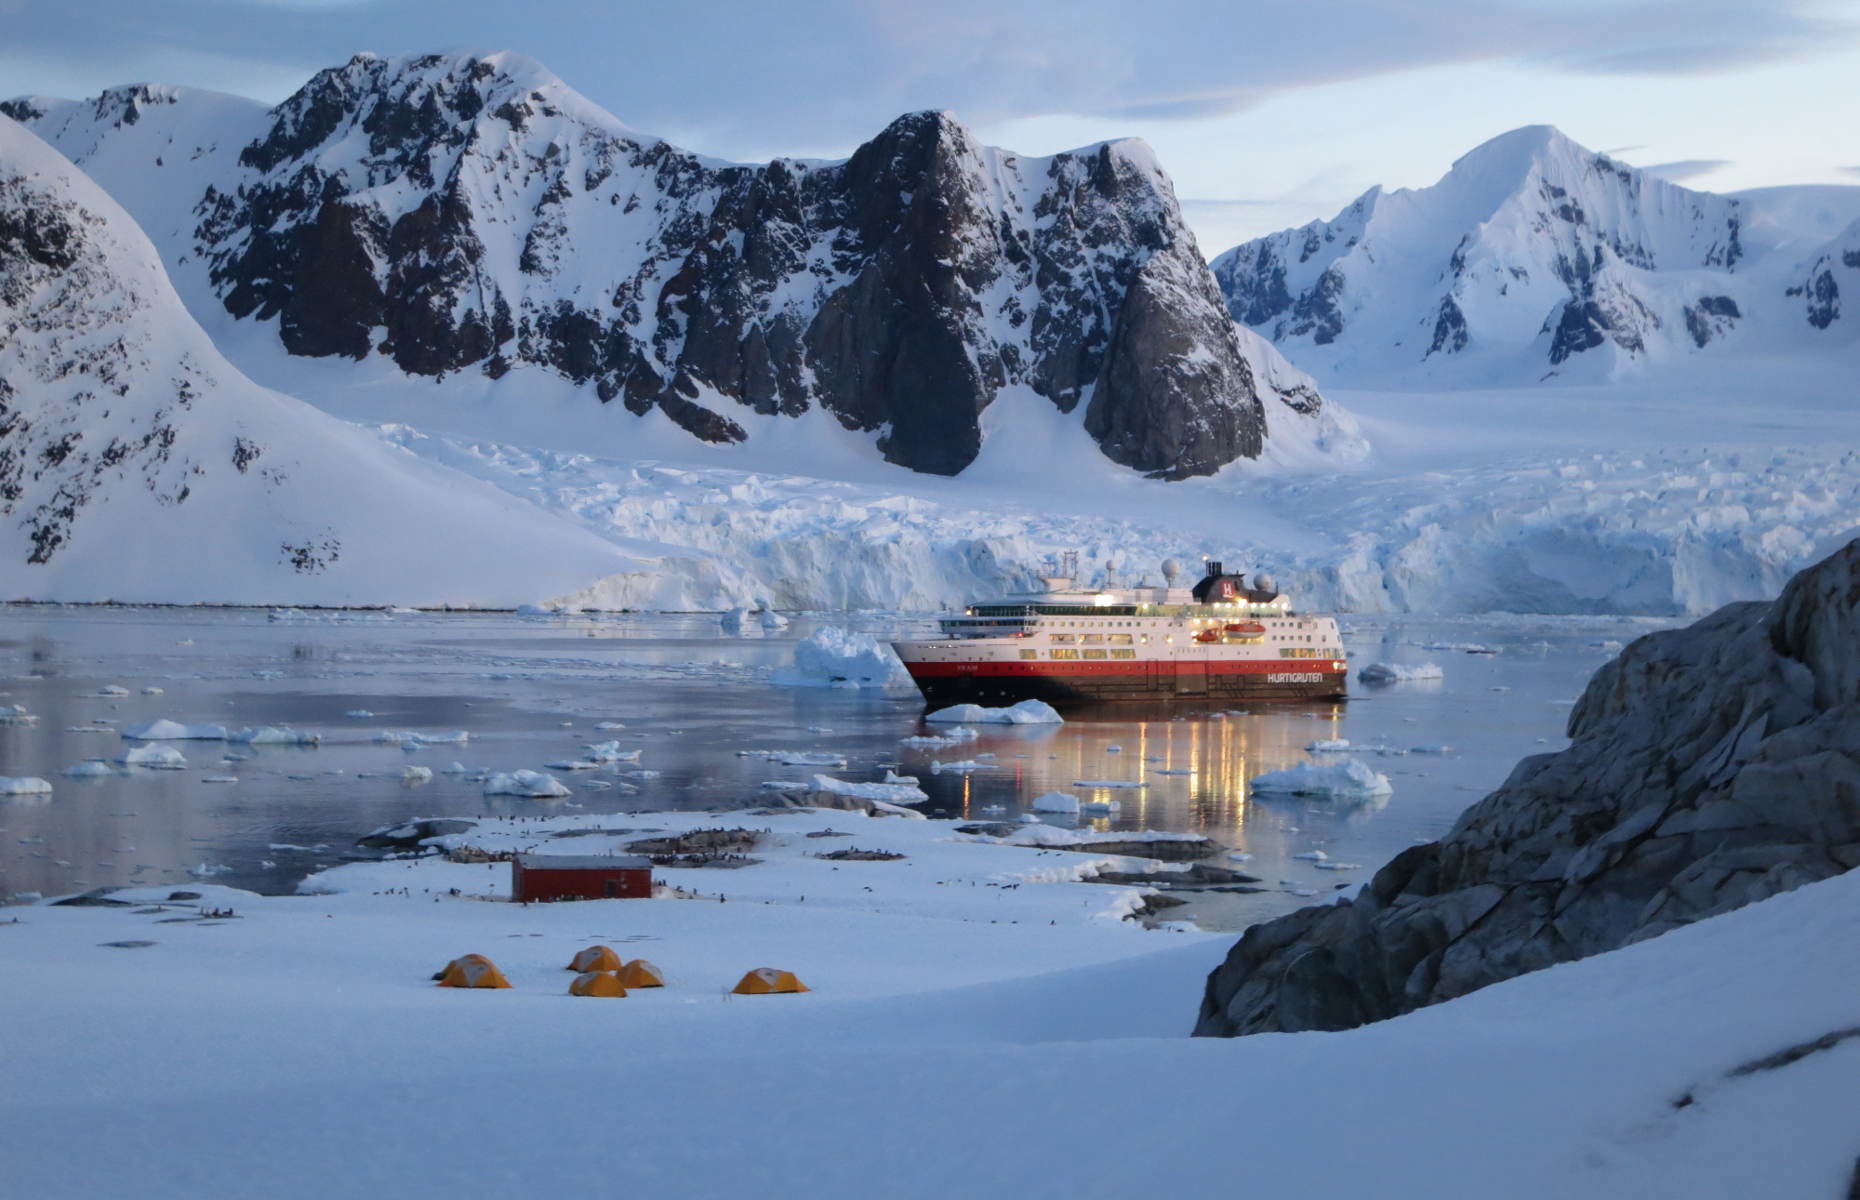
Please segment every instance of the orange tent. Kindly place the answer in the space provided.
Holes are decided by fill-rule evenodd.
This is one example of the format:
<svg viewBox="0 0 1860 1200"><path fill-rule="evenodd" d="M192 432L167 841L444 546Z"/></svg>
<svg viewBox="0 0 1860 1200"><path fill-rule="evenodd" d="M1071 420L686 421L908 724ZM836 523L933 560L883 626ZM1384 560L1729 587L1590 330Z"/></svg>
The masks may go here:
<svg viewBox="0 0 1860 1200"><path fill-rule="evenodd" d="M627 992L619 977L611 971L592 971L580 974L571 983L567 993L573 996L606 997L625 997Z"/></svg>
<svg viewBox="0 0 1860 1200"><path fill-rule="evenodd" d="M593 945L577 953L566 969L581 973L601 971L620 971L623 965L621 958L610 948L604 945Z"/></svg>
<svg viewBox="0 0 1860 1200"><path fill-rule="evenodd" d="M733 990L734 994L766 994L806 992L810 990L792 972L765 967L751 970L742 978Z"/></svg>
<svg viewBox="0 0 1860 1200"><path fill-rule="evenodd" d="M642 959L635 959L625 965L619 972L619 977L624 986L631 988L663 987L665 983L662 971L649 961Z"/></svg>
<svg viewBox="0 0 1860 1200"><path fill-rule="evenodd" d="M451 961L439 977L438 986L461 988L511 988L510 983L488 958L477 954L468 954Z"/></svg>

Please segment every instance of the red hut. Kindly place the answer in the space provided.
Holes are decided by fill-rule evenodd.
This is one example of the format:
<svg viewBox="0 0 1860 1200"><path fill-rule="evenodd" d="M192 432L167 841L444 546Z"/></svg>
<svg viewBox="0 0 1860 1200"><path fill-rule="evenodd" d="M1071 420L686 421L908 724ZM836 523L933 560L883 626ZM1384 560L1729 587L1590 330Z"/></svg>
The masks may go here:
<svg viewBox="0 0 1860 1200"><path fill-rule="evenodd" d="M642 856L568 856L519 853L512 862L512 899L519 902L621 898L648 898L652 895L651 862Z"/></svg>

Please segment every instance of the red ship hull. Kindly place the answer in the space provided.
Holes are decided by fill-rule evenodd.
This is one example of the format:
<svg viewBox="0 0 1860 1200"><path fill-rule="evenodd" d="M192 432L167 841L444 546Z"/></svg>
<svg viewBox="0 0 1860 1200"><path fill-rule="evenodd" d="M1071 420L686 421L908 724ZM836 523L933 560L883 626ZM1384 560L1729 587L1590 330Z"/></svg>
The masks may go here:
<svg viewBox="0 0 1860 1200"><path fill-rule="evenodd" d="M1000 661L996 662L906 662L906 667L927 701L934 705L975 702L996 705L1034 699L1059 704L1166 701L1170 700L1303 701L1345 699L1347 692L1347 670L1333 670L1330 663L1303 665L1277 660L1249 660L1180 662L1151 660L1099 662Z"/></svg>

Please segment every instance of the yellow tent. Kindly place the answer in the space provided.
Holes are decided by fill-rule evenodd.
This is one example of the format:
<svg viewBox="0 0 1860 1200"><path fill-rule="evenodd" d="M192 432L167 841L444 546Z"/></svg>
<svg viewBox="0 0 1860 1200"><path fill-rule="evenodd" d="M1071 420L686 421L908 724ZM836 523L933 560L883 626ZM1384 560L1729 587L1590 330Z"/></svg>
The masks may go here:
<svg viewBox="0 0 1860 1200"><path fill-rule="evenodd" d="M566 969L582 973L600 971L618 971L622 969L623 963L620 957L610 948L604 945L593 945L577 953Z"/></svg>
<svg viewBox="0 0 1860 1200"><path fill-rule="evenodd" d="M792 972L764 967L747 972L732 991L736 994L765 994L806 992L810 990Z"/></svg>
<svg viewBox="0 0 1860 1200"><path fill-rule="evenodd" d="M573 996L608 997L625 997L627 992L619 977L611 971L592 971L580 974L571 982L568 992Z"/></svg>
<svg viewBox="0 0 1860 1200"><path fill-rule="evenodd" d="M625 965L619 972L620 981L628 988L640 988L663 987L665 982L662 971L649 961L642 959L635 959Z"/></svg>
<svg viewBox="0 0 1860 1200"><path fill-rule="evenodd" d="M510 983L488 958L477 954L469 954L451 961L439 977L438 986L461 988L511 988Z"/></svg>

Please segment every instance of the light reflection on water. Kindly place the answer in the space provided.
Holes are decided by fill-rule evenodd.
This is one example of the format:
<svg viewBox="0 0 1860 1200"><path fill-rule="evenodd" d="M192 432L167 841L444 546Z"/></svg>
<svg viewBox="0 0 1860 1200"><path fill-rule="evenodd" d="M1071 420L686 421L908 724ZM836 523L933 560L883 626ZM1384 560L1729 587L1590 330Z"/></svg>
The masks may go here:
<svg viewBox="0 0 1860 1200"><path fill-rule="evenodd" d="M736 754L748 748L835 750L850 759L840 778L877 779L888 764L922 779L930 815L1012 820L1043 792L1070 791L1087 805L1116 803L1117 813L1083 818L1093 829L1197 831L1243 854L1268 893L1214 897L1192 911L1201 922L1232 928L1309 901L1292 893L1352 887L1404 846L1440 835L1466 805L1500 782L1520 755L1557 748L1569 705L1610 647L1652 626L1644 620L1354 618L1352 661L1440 662L1446 679L1357 692L1348 704L1258 706L1244 713L1108 709L1073 714L1064 726L979 726L977 740L935 750L900 746L903 736L945 731L922 725L914 692L774 687L769 678L818 622L800 618L783 633L722 637L713 616L548 617L348 614L275 622L253 610L68 609L0 606L0 704L23 704L41 719L36 727L0 727L0 775L40 775L54 782L50 801L0 800L0 896L130 883L186 883L189 868L228 866L214 881L275 893L346 852L361 832L414 816L543 813L536 801L481 796L481 786L442 772L451 761L486 769L540 768L604 739L642 747L641 762L590 773L554 772L577 791L561 808L620 813L753 802L766 779L802 779L814 771ZM230 726L280 724L323 734L317 749L179 742L190 769L81 781L60 772L90 756L115 757L126 744L114 734L65 732L101 719L123 724L161 716ZM1400 751L1446 743L1454 752L1366 758L1395 788L1384 804L1247 797L1247 779L1306 760L1310 741L1341 738ZM471 742L406 751L372 740L381 729L468 730ZM885 637L923 632L924 618L825 617ZM1316 848L1362 870L1323 873L1293 856ZM433 768L433 782L409 788L398 777L409 763ZM1491 644L1494 657L1424 647L1468 642ZM991 762L973 772L934 771L936 761ZM106 683L130 688L128 698L97 697ZM1093 786L1093 781L1143 781L1143 788ZM600 720L623 721L625 730L597 731ZM204 783L212 775L237 775L237 784Z"/></svg>

